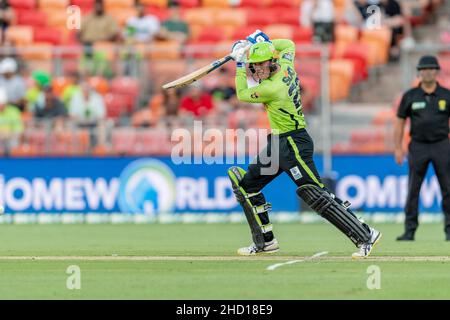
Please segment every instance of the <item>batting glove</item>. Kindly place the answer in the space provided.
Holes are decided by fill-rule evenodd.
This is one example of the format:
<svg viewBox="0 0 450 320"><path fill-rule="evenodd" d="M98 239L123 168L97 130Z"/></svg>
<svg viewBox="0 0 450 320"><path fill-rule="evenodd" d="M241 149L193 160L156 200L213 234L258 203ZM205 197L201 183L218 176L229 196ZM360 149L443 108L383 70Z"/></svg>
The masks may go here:
<svg viewBox="0 0 450 320"><path fill-rule="evenodd" d="M258 29L259 30L257 30L248 36L247 35L247 40L253 44L257 43L258 42L271 42L268 35Z"/></svg>
<svg viewBox="0 0 450 320"><path fill-rule="evenodd" d="M230 55L232 59L236 61L238 67L243 67L245 64L246 53L250 45L248 41L246 40L240 40L236 42L235 42L232 47L232 51Z"/></svg>

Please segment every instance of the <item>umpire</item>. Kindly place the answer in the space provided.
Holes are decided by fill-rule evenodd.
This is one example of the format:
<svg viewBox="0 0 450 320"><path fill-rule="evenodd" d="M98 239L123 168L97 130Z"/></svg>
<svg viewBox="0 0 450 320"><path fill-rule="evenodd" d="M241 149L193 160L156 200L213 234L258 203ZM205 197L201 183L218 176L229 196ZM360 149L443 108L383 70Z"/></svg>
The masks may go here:
<svg viewBox="0 0 450 320"><path fill-rule="evenodd" d="M408 195L405 210L405 233L396 239L400 241L414 240L415 231L418 227L418 208L420 188L427 171L429 163L433 164L440 186L442 197L442 206L445 216L445 226L446 240L450 242L450 151L449 128L450 106L450 90L441 87L436 80L440 67L437 58L433 56L423 56L420 60L417 68L421 81L418 86L407 91L403 96L398 110L394 133L395 145L395 161L401 166L405 155L402 146L402 141L406 118L410 117L411 121L409 152L408 158L409 172Z"/></svg>

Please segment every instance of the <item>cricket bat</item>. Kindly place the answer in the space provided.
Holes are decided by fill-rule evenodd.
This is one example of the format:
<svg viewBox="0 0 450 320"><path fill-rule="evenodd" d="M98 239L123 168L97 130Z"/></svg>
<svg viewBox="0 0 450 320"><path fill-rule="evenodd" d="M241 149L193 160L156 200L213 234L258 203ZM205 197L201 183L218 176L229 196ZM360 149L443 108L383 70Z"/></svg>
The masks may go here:
<svg viewBox="0 0 450 320"><path fill-rule="evenodd" d="M180 87L186 86L200 79L208 74L213 71L217 69L232 59L231 55L227 55L211 63L186 75L171 82L167 83L162 86L163 89L179 88Z"/></svg>

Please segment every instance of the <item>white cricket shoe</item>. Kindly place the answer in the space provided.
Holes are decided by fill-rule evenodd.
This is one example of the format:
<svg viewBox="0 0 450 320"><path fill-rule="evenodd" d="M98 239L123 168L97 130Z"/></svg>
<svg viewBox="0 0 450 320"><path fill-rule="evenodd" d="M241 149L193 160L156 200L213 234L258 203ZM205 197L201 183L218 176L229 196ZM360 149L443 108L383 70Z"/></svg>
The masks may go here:
<svg viewBox="0 0 450 320"><path fill-rule="evenodd" d="M278 242L276 238L269 242L266 242L264 247L262 248L264 249L257 249L257 248L253 242L249 247L245 247L238 249L237 253L240 255L244 256L248 256L262 254L270 254L279 251L279 246Z"/></svg>
<svg viewBox="0 0 450 320"><path fill-rule="evenodd" d="M367 243L363 244L359 247L359 251L356 252L352 254L352 258L355 259L362 259L367 258L370 254L374 246L378 243L382 236L381 232L378 231L372 228L370 228L371 232L371 237L369 241Z"/></svg>

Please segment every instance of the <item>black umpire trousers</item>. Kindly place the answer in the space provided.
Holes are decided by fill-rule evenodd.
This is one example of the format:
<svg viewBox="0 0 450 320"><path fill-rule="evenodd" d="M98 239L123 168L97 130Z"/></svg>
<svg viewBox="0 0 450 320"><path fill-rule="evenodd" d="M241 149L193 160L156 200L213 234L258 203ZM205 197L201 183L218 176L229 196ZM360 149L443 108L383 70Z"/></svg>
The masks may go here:
<svg viewBox="0 0 450 320"><path fill-rule="evenodd" d="M409 146L408 162L409 166L408 195L405 210L405 230L413 232L418 228L418 210L420 189L427 171L428 165L432 163L439 183L442 195L442 207L445 217L445 230L446 234L450 234L450 140L446 139L441 141L432 143L425 143L412 140Z"/></svg>
<svg viewBox="0 0 450 320"><path fill-rule="evenodd" d="M296 185L312 184L324 188L313 160L314 146L313 141L305 129L300 129L285 134L275 135L269 135L267 145L249 166L248 170L240 184L241 187L248 193L258 193L269 183L282 173L286 172ZM252 205L261 205L266 203L263 193L251 197ZM263 224L267 224L270 222L267 212L259 214L260 219Z"/></svg>

